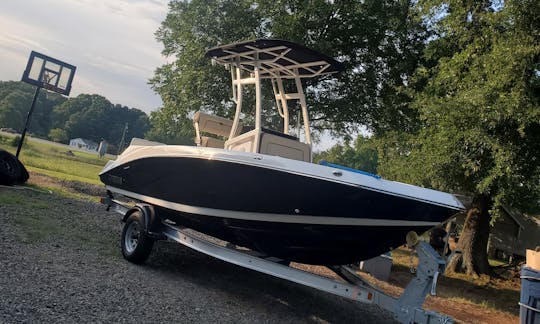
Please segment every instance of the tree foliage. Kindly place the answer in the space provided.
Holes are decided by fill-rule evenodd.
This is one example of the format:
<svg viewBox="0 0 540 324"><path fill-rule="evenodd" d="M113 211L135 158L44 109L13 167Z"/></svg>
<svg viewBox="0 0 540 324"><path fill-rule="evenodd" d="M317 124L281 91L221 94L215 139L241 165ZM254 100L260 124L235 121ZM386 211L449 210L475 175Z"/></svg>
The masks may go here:
<svg viewBox="0 0 540 324"><path fill-rule="evenodd" d="M204 55L207 49L222 43L227 43L255 37L259 19L250 1L209 1L195 0L193 1L171 1L169 5L169 12L161 27L156 34L157 39L163 43L164 47L163 54L170 57L174 57L174 61L157 69L154 78L150 81L154 89L161 95L164 105L159 112L153 114L152 119L156 122L154 131L171 135L176 131L180 137L193 133L191 123L186 121L195 111L201 110L214 112L219 115L228 116L230 106L229 73L221 67L213 67Z"/></svg>
<svg viewBox="0 0 540 324"><path fill-rule="evenodd" d="M264 0L256 3L249 1L215 0L211 1L194 0L190 1L172 1L169 6L169 14L156 34L158 39L164 46L163 54L175 58L172 62L157 69L151 84L164 100L164 107L157 113L166 117L162 119L176 125L180 119L190 118L194 111L203 110L226 116L231 114L230 74L221 67L212 67L209 60L204 57L205 51L211 47L232 42L260 37L285 39L305 45L337 58L345 64L346 71L333 77L305 80L313 125L317 129L328 129L341 134L356 131L354 125L363 124L375 132L383 132L392 128L407 128L415 125L407 120L415 118L416 111L408 108L409 94L399 89L411 83L410 77L417 67L427 34L406 1L391 2L371 1L358 2L317 0L313 1L284 0L274 1ZM275 121L272 97L267 93L263 108L270 117L268 122ZM169 129L174 129L170 125L162 124ZM247 102L245 108L253 107ZM184 133L190 130L177 130Z"/></svg>
<svg viewBox="0 0 540 324"><path fill-rule="evenodd" d="M415 77L426 86L415 93L411 107L418 112L420 127L418 132L403 133L399 131L387 134L381 141L379 155L381 162L380 171L389 177L453 192L464 192L472 195L477 218L479 223L489 224L490 213L495 216L502 203L525 211L538 207L540 199L540 137L539 80L540 34L538 16L539 3L535 1L507 1L500 7L490 1L476 2L448 1L426 1L419 4L429 17L437 36L425 50L426 62L436 64L419 68ZM482 273L484 268L473 261L466 270L470 273ZM485 231L490 228L470 226L471 230ZM483 243L475 246L485 249L487 234Z"/></svg>
<svg viewBox="0 0 540 324"><path fill-rule="evenodd" d="M0 127L7 127L12 128L21 132L24 128L26 117L30 108L35 91L35 87L22 82L8 81L6 82L0 82ZM65 98L60 95L42 90L39 95L36 104L36 108L32 117L32 127L30 131L34 134L42 137L46 137L49 131L51 122L50 115L53 107L65 101Z"/></svg>
<svg viewBox="0 0 540 324"><path fill-rule="evenodd" d="M333 163L343 165L352 168L376 174L377 172L378 156L376 147L374 141L370 138L362 136L358 136L351 147L348 141L343 144L344 145L338 144L326 151L315 154L313 160L316 162L323 160Z"/></svg>
<svg viewBox="0 0 540 324"><path fill-rule="evenodd" d="M168 15L156 35L164 45L164 54L175 58L172 62L158 69L151 83L162 96L166 106L157 114L175 123L200 109L226 116L231 108L228 72L220 67L212 67L203 54L211 46L258 37L284 38L314 48L343 61L347 71L330 80L321 79L306 81L312 105L312 116L316 124L329 126L334 130L346 130L350 121L368 126L369 130L388 139L385 153L405 158L420 147L431 156L450 157L461 160L451 177L446 177L447 164L432 168L446 172L422 176L413 174L408 178L440 188L483 192L497 176L489 177L494 171L482 166L479 173L475 152L512 151L513 166L522 165L521 160L534 161L534 152L521 152L495 148L499 145L521 147L516 142L534 135L537 101L531 95L537 88L538 71L532 68L537 60L537 17L528 8L537 8L533 1L503 3L486 1L474 2L425 0L417 3L374 1L355 2L345 1L310 1L286 0L253 2L220 0L208 1L171 1ZM439 145L434 141L418 144L420 134L425 139L436 137L449 141L448 145ZM470 139L490 145L492 149L486 150L468 145ZM388 164L386 173L394 173L392 165ZM451 178L451 183L437 178ZM505 179L514 183L519 179ZM508 134L510 142L503 140ZM413 95L413 105L409 105Z"/></svg>
<svg viewBox="0 0 540 324"><path fill-rule="evenodd" d="M155 111L150 114L150 120L151 126L149 131L144 136L149 140L155 141L167 144L193 145L195 135L193 131L193 127L189 120L185 118L169 119L167 115Z"/></svg>
<svg viewBox="0 0 540 324"><path fill-rule="evenodd" d="M54 128L49 131L48 138L56 142L67 144L69 143L69 138L68 134L65 130L58 128Z"/></svg>
<svg viewBox="0 0 540 324"><path fill-rule="evenodd" d="M143 137L150 127L149 119L145 113L139 110L112 103L102 96L96 95L82 94L74 98L66 98L58 94L49 92L41 89L30 125L30 132L40 137L66 143L72 138L80 137L98 142L104 138L112 144L116 144L120 141L125 124L129 124L128 140L133 137ZM26 119L36 88L23 82L7 81L9 82L0 82L0 127L8 127L19 131L23 130Z"/></svg>
<svg viewBox="0 0 540 324"><path fill-rule="evenodd" d="M532 3L507 1L499 11L494 11L490 4L479 7L463 8L456 1L447 16L441 20L440 27L446 36L430 43L427 53L443 52L438 49L452 47L455 53L440 57L436 66L429 70L420 67L417 75L428 80L425 88L415 94L413 106L419 113L422 125L421 131L404 136L396 133L388 137L381 150L385 157L384 172L391 176L441 189L490 195L494 199L495 207L503 203L526 209L538 206L540 175L539 161L540 143L540 112L539 105L540 93L538 85L539 72L538 67L540 54L539 27L531 21L530 8L539 6ZM418 171L409 174L410 169Z"/></svg>
<svg viewBox="0 0 540 324"><path fill-rule="evenodd" d="M70 98L60 105L55 107L52 113L53 119L53 127L64 129L69 138L76 138L80 137L98 142L104 139L115 145L120 142L125 125L128 124L128 131L126 141L134 137L144 137L144 135L149 129L149 124L148 117L140 110L112 104L106 98L99 95L94 95L82 94L74 98Z"/></svg>

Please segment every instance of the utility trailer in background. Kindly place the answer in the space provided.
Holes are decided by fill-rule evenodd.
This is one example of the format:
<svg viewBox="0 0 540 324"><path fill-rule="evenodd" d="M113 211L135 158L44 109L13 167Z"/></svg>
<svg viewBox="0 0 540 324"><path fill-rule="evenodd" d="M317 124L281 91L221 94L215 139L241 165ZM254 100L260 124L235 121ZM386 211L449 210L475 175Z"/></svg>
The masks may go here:
<svg viewBox="0 0 540 324"><path fill-rule="evenodd" d="M453 319L445 315L423 309L422 306L428 293L434 295L438 276L444 273L445 261L428 243L419 241L413 243L419 259L416 275L399 298L391 297L365 281L347 266L336 266L328 267L349 283L345 283L284 265L283 261L270 256L254 255L249 251L236 249L230 245L224 246L205 240L204 236L194 234L193 230L176 226L160 218L155 212L153 206L141 203L133 205L114 199L109 191L107 197L102 198L101 202L107 206L107 210L112 210L119 213L123 216L124 227L122 233L121 245L124 258L133 263L142 263L147 259L156 240L168 240L176 242L213 257L230 263L330 293L358 302L374 304L392 313L397 321L404 323L454 323Z"/></svg>

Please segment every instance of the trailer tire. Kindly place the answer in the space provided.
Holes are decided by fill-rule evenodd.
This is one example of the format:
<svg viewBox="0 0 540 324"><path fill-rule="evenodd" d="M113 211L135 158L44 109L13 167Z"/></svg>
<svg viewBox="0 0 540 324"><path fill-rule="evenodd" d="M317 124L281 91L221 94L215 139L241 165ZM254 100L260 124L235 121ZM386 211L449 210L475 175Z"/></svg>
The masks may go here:
<svg viewBox="0 0 540 324"><path fill-rule="evenodd" d="M146 234L145 223L142 211L137 210L130 214L125 223L122 231L121 242L122 255L127 260L136 264L142 264L148 259L155 240Z"/></svg>

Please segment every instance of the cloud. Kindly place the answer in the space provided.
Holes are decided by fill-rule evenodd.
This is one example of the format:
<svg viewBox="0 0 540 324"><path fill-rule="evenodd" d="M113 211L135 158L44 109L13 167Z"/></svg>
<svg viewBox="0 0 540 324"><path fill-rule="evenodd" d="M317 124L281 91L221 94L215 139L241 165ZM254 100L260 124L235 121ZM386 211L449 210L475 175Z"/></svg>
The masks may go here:
<svg viewBox="0 0 540 324"><path fill-rule="evenodd" d="M19 48L24 48L28 47L35 48L41 48L42 46L41 44L31 39L27 39L20 37L15 37L11 35L0 35L0 47L6 48L7 49L11 49L15 50Z"/></svg>
<svg viewBox="0 0 540 324"><path fill-rule="evenodd" d="M0 1L0 53L3 57L0 61L0 79L5 80L19 80L31 49L77 66L72 95L83 93L97 93L105 96L112 102L139 108L148 112L161 106L161 100L151 89L146 81L153 76L154 69L164 64L166 60L161 54L161 47L154 38L154 34L167 12L167 1L133 0L49 0L45 2L38 0Z"/></svg>

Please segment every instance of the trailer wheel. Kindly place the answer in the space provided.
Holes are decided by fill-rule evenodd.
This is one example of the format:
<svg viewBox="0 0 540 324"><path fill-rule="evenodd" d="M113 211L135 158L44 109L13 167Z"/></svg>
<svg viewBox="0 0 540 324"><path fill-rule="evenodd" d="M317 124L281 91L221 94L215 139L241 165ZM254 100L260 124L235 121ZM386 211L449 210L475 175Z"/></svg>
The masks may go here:
<svg viewBox="0 0 540 324"><path fill-rule="evenodd" d="M144 220L141 210L136 210L127 219L124 225L122 233L121 242L122 253L125 259L133 263L138 264L144 263L148 258L153 246L154 241L150 236L146 235L145 230Z"/></svg>

